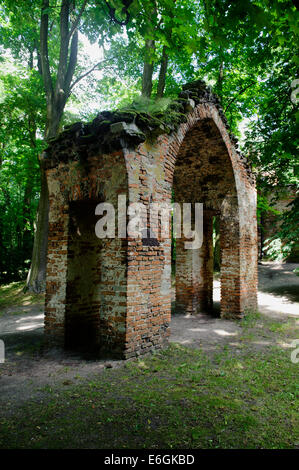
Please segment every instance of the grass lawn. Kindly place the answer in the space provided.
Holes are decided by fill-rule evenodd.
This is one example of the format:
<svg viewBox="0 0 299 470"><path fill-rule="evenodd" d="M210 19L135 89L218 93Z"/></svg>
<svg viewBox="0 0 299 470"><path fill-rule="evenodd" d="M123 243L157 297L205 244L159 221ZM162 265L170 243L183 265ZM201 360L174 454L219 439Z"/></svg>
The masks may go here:
<svg viewBox="0 0 299 470"><path fill-rule="evenodd" d="M299 321L290 318L285 321L276 321L257 313L249 315L240 322L242 328L238 348L231 347L227 344L218 344L216 350L208 353L201 349L189 348L173 343L166 349L136 360L124 362L120 367L101 369L86 378L76 371L71 380L66 380L62 373L54 381L55 385L38 386L33 375L27 379L33 383L31 398L19 404L13 396L4 402L0 397L0 448L39 448L162 449L233 448L299 448L299 364L292 363L290 357L292 349L283 347L285 343L299 337ZM1 287L1 306L21 306L43 301L43 296L34 296L22 293L23 283L15 283ZM24 351L22 356L29 370L34 352ZM15 375L13 359L10 371L9 375ZM262 340L268 340L268 346L261 346ZM0 364L0 388L2 378Z"/></svg>
<svg viewBox="0 0 299 470"><path fill-rule="evenodd" d="M299 446L298 412L299 402L298 364L291 364L290 352L274 348L265 353L254 353L245 346L240 355L234 358L226 347L210 359L201 351L172 344L168 349L140 360L127 363L119 369L106 369L91 380L82 382L78 376L73 383L67 381L53 388L45 387L39 391L40 396L13 410L0 418L0 448L7 448L159 448L295 448Z"/></svg>

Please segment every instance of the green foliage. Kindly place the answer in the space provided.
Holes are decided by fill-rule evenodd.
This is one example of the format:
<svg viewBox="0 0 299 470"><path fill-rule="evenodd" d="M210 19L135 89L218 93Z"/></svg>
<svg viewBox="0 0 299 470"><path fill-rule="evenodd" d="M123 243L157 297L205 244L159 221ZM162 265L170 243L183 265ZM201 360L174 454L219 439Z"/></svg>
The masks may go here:
<svg viewBox="0 0 299 470"><path fill-rule="evenodd" d="M286 209L281 212L275 209L269 204L268 199L264 197L260 198L262 203L259 207L259 215L263 215L271 213L276 215L276 233L272 236L264 241L264 252L267 257L272 260L281 260L292 259L292 257L298 258L296 254L299 248L299 226L298 222L299 218L299 199L297 195L288 205ZM275 200L271 203L275 203Z"/></svg>
<svg viewBox="0 0 299 470"><path fill-rule="evenodd" d="M266 254L271 259L280 259L282 260L288 258L292 253L294 249L298 249L299 243L299 226L298 222L299 218L299 197L297 196L289 205L289 209L283 212L278 219L279 227L275 236L265 241L266 247Z"/></svg>
<svg viewBox="0 0 299 470"><path fill-rule="evenodd" d="M297 154L298 140L298 102L291 98L295 92L291 85L298 76L298 11L291 0L247 0L236 2L229 0L145 0L133 0L125 10L123 0L100 1L88 2L78 26L80 33L89 39L95 49L102 52L101 75L90 73L75 86L68 101L62 124L67 124L82 119L88 122L102 109L117 109L121 112L128 112L155 126L155 132L169 132L183 116L182 112L175 104L175 99L183 83L198 79L205 79L218 95L232 131L241 138L243 150L252 164L257 175L258 199L258 218L274 211L267 194L277 187L298 187L299 170ZM33 222L38 200L39 184L38 154L41 150L46 120L46 100L40 73L39 34L41 1L37 0L0 0L0 143L0 207L1 251L0 272L6 272L9 279L25 275L25 260L30 259L33 231ZM274 239L268 241L268 252L271 257L280 252L283 258L298 242L298 205L296 201L281 217L281 228ZM156 93L163 50L168 57L164 99L157 101L140 99L144 61L147 53L144 43L148 38L156 43L148 58L153 64L153 97ZM54 81L59 60L59 16L61 3L49 2L49 39L48 43L51 75ZM79 41L79 59L73 80L78 79L95 64L95 60L87 57L83 42ZM77 16L85 0L78 0L72 16Z"/></svg>
<svg viewBox="0 0 299 470"><path fill-rule="evenodd" d="M40 78L34 71L26 72L21 68L12 67L11 63L5 59L0 77L2 91L0 99L0 114L1 118L0 135L0 247L1 254L0 259L0 282L21 279L25 276L30 264L34 232L34 220L36 215L39 193L39 167L37 157L42 148L42 141L36 137L37 132L44 124L44 118L41 105L43 99Z"/></svg>
<svg viewBox="0 0 299 470"><path fill-rule="evenodd" d="M140 96L129 105L119 109L116 113L132 115L134 123L136 121L140 127L144 127L145 132L149 138L154 138L159 134L164 133L168 133L175 129L185 117L182 104L178 101L169 98L163 98L156 100Z"/></svg>
<svg viewBox="0 0 299 470"><path fill-rule="evenodd" d="M121 112L125 112L142 113L146 113L153 116L162 113L166 111L171 103L171 98L162 98L158 100L155 100L140 96L134 100L131 104L120 109Z"/></svg>
<svg viewBox="0 0 299 470"><path fill-rule="evenodd" d="M292 248L292 244L284 243L283 243L282 239L276 236L270 238L265 240L264 245L264 251L267 257L271 260L283 261L285 259L290 255Z"/></svg>
<svg viewBox="0 0 299 470"><path fill-rule="evenodd" d="M289 210L283 213L281 217L281 227L279 231L279 234L282 240L289 243L289 244L294 245L295 241L299 240L299 195L289 204Z"/></svg>
<svg viewBox="0 0 299 470"><path fill-rule="evenodd" d="M257 217L259 221L263 215L266 213L268 214L270 213L275 215L279 215L281 213L280 212L271 206L269 201L267 197L263 194L258 194L257 201Z"/></svg>

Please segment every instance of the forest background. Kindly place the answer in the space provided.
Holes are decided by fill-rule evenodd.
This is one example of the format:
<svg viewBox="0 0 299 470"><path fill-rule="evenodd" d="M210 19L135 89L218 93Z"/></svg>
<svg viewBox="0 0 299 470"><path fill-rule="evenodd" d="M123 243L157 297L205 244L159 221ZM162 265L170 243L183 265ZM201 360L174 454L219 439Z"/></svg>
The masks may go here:
<svg viewBox="0 0 299 470"><path fill-rule="evenodd" d="M258 217L262 242L259 255L277 259L296 258L299 236L299 164L297 155L299 114L298 107L299 82L298 69L298 2L289 0L96 0L0 0L0 284L27 278L27 289L36 292L44 291L47 239L48 195L44 172L39 156L49 140L55 138L64 126L79 121L91 121L101 111L130 107L154 115L163 112L176 97L184 83L200 79L205 81L219 97L231 130L239 139L241 150L250 161L257 180L258 198ZM268 217L275 222L275 231L267 241L262 224ZM276 210L279 199L288 201L283 211Z"/></svg>

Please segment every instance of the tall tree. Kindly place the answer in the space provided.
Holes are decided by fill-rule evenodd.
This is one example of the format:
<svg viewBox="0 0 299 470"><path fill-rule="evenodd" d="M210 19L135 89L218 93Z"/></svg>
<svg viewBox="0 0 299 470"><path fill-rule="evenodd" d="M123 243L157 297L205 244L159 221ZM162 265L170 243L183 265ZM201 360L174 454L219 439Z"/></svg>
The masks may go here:
<svg viewBox="0 0 299 470"><path fill-rule="evenodd" d="M13 66L9 61L3 60L0 75L0 82L3 88L3 94L0 100L0 139L2 143L0 147L0 159L2 163L0 170L0 200L1 210L0 273L1 280L18 279L24 277L24 262L26 266L32 250L33 232L33 227L39 191L39 173L36 155L41 149L42 143L36 132L45 125L45 114L41 112L43 101L42 85L40 75L35 71Z"/></svg>
<svg viewBox="0 0 299 470"><path fill-rule="evenodd" d="M4 20L2 24L1 33L4 38L4 42L14 53L20 57L24 56L24 49L29 53L33 64L33 53L36 53L36 64L42 78L46 100L46 123L44 131L44 140L48 141L57 135L65 107L75 85L84 77L95 69L100 63L94 66L80 76L75 75L78 56L78 32L80 28L85 32L85 26L89 35L95 35L88 29L92 25L103 33L103 25L108 18L120 27L128 22L130 15L129 8L133 0L115 0L110 3L103 1L95 4L86 0L82 0L75 3L75 0L62 0L54 5L50 5L50 0L42 0L41 4L33 0L25 4L19 0L15 2L10 0L6 2L0 2L3 9L1 13ZM36 292L44 291L45 283L49 203L46 177L42 162L40 161L41 188L31 266L27 281L27 289ZM14 31L14 36L22 39L13 44L9 35L10 30ZM87 18L90 20L88 25L84 22ZM22 25L21 18L25 20Z"/></svg>
<svg viewBox="0 0 299 470"><path fill-rule="evenodd" d="M233 132L240 134L238 127L242 120L250 121L247 147L244 148L259 174L258 185L261 190L274 181L287 182L293 181L295 127L297 108L290 99L292 93L291 84L297 77L296 38L298 34L298 11L291 0L245 0L241 2L230 0L111 0L84 1L59 0L55 3L50 0L0 0L0 43L11 50L14 56L28 65L26 70L39 71L43 90L37 89L44 102L45 125L34 127L34 112L27 121L32 130L27 139L33 144L35 136L43 132L46 140L55 137L59 129L66 104L81 79L100 66L106 67L104 76L97 84L98 89L113 104L131 101L141 92L147 99L151 97L175 96L182 83L197 78L206 79L219 95ZM41 168L42 189L33 264L28 281L29 289L40 290L44 286L47 218L47 192L43 169ZM85 69L78 64L80 49L78 31L84 32L93 42L101 38L101 43L106 45L105 61ZM22 198L30 203L30 182L28 181ZM24 204L23 220L28 220ZM9 192L2 198L11 197Z"/></svg>

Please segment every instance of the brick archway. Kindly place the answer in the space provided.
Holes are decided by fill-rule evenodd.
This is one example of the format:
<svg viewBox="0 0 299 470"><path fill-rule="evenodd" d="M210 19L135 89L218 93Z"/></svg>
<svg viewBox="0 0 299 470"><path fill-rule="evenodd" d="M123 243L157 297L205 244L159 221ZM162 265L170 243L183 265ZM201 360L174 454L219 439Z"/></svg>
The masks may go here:
<svg viewBox="0 0 299 470"><path fill-rule="evenodd" d="M222 288L221 309L222 316L237 316L242 313L242 308L236 287L239 283L240 273L233 268L240 264L239 235L239 218L235 216L239 211L235 178L231 158L221 134L212 116L199 119L196 123L191 122L177 153L173 178L173 189L175 201L181 204L185 202L203 202L203 242L201 248L194 250L186 250L184 246L186 240L182 237L176 241L176 308L191 313L196 313L200 311L211 311L213 306L213 217L220 217L220 232L222 248L222 254L221 285L226 285L230 277L234 285L234 303L227 298L228 288ZM229 244L234 248L229 256L227 248Z"/></svg>
<svg viewBox="0 0 299 470"><path fill-rule="evenodd" d="M257 263L256 195L254 180L246 161L235 149L235 142L229 133L224 116L215 97L201 83L199 87L186 87L181 97L187 117L171 133L161 133L157 138L147 138L145 129L133 122L123 121L124 116L108 113L112 122L107 126L107 113L101 115L90 125L76 124L60 135L44 154L50 198L50 211L45 330L48 343L65 346L79 343L84 350L91 342L97 351L108 351L122 357L139 355L162 346L169 336L171 316L171 237L162 238L157 224L154 243L149 243L150 239L124 238L96 240L90 226L95 224L93 209L99 201L111 202L117 207L118 195L125 195L128 203L142 203L148 208L154 203L171 203L174 193L177 202L202 202L204 206L204 242L199 250L186 250L182 248L183 238L178 241L177 301L183 309L192 313L210 307L212 301L211 220L214 215L220 216L222 261L221 272L221 316L234 318L241 317L247 309L256 309ZM76 226L85 236L84 240L76 238Z"/></svg>
<svg viewBox="0 0 299 470"><path fill-rule="evenodd" d="M183 129L176 145L172 149L166 159L175 161L175 169L173 173L173 185L175 200L180 203L189 202L202 202L204 206L203 220L204 234L202 247L197 250L187 250L183 247L186 239L182 238L176 241L176 303L178 308L189 313L195 313L199 311L208 311L212 309L213 280L213 244L212 240L213 226L213 217L218 216L220 220L221 266L221 316L230 318L241 317L248 301L246 293L241 291L241 246L240 217L242 213L242 193L240 189L244 183L244 174L239 172L240 166L219 116L211 105L197 108ZM254 246L253 242L251 257L255 257ZM254 243L254 231L252 240Z"/></svg>

